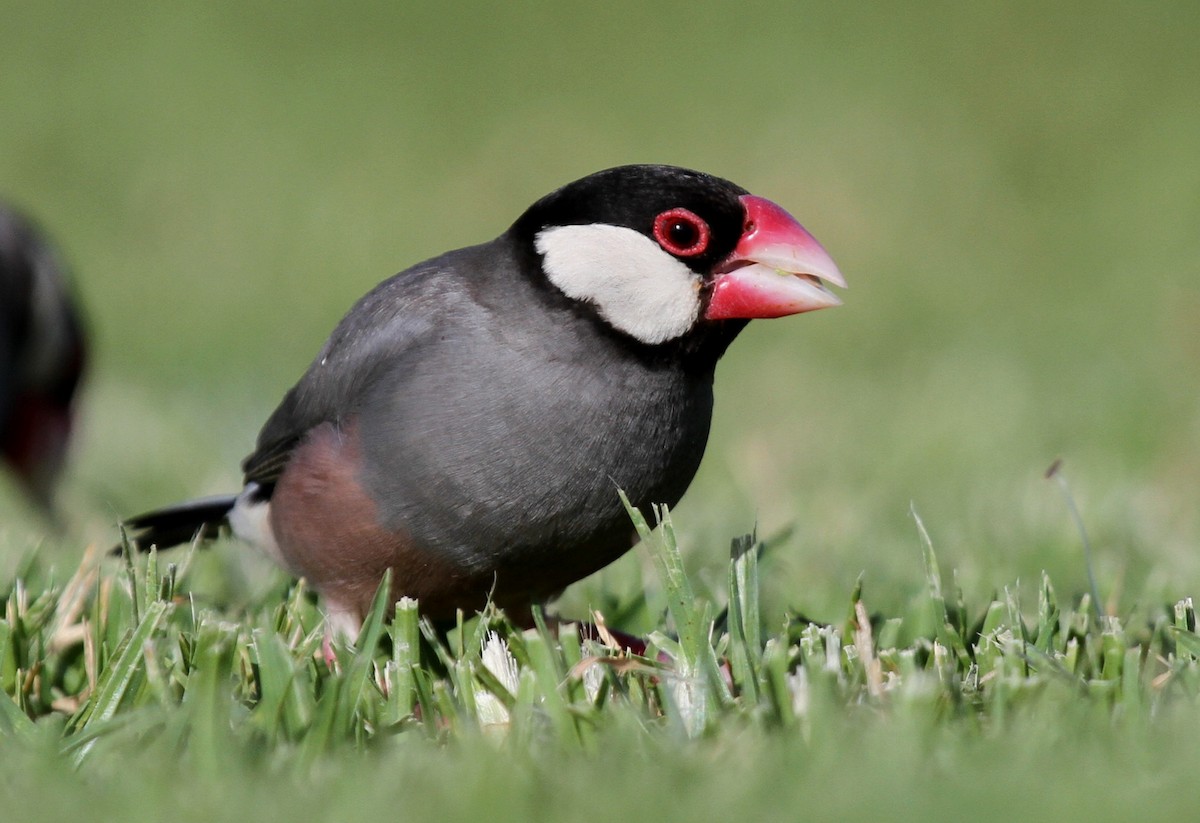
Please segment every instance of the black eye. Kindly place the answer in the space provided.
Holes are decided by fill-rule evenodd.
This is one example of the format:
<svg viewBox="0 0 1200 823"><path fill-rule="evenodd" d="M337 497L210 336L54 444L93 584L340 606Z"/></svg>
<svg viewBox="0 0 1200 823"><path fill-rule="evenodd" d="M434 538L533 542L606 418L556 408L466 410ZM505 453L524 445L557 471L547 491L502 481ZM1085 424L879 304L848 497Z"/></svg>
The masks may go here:
<svg viewBox="0 0 1200 823"><path fill-rule="evenodd" d="M681 208L674 208L660 214L656 218L654 224L654 237L663 249L676 256L693 256L703 253L708 247L711 232L706 222L691 211Z"/></svg>

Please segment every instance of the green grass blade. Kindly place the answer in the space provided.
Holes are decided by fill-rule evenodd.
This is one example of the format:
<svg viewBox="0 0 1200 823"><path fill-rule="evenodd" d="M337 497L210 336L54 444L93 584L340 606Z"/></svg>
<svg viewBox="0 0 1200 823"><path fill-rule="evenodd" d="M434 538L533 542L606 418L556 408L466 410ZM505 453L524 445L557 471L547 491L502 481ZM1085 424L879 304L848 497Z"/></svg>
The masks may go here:
<svg viewBox="0 0 1200 823"><path fill-rule="evenodd" d="M394 618L391 626L392 654L386 712L382 721L387 725L394 725L412 715L416 702L415 670L420 667L420 638L418 602L403 596L396 605Z"/></svg>
<svg viewBox="0 0 1200 823"><path fill-rule="evenodd" d="M100 675L96 691L78 728L83 731L93 724L109 720L116 713L130 686L143 664L144 647L157 630L160 623L170 609L169 604L156 601L151 603L142 619L131 631L117 650L112 664ZM86 756L88 749L84 748L78 751L76 758L77 765Z"/></svg>
<svg viewBox="0 0 1200 823"><path fill-rule="evenodd" d="M745 535L732 541L729 574L729 599L728 618L730 642L729 659L734 682L744 693L749 704L758 704L760 697L759 690L762 650L758 570L758 547L753 535Z"/></svg>
<svg viewBox="0 0 1200 823"><path fill-rule="evenodd" d="M30 743L36 736L35 724L4 690L0 690L0 738L11 737Z"/></svg>

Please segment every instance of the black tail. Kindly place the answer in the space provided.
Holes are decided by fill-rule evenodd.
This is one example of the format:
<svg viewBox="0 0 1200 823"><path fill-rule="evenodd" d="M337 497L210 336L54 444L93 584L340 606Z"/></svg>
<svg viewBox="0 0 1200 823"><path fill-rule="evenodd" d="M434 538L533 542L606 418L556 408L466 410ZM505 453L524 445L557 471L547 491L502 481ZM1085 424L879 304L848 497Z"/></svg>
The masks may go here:
<svg viewBox="0 0 1200 823"><path fill-rule="evenodd" d="M145 513L123 521L130 543L141 551L148 551L152 545L161 550L196 540L207 540L216 538L222 531L228 528L228 514L236 502L237 495L230 494L194 499ZM122 547L116 546L113 553L119 553Z"/></svg>

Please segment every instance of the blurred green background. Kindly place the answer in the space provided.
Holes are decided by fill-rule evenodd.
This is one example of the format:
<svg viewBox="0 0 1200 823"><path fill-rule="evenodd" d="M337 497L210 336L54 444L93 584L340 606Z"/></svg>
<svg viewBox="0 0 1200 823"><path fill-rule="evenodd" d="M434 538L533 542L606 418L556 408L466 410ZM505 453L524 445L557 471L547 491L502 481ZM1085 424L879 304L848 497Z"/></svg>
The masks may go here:
<svg viewBox="0 0 1200 823"><path fill-rule="evenodd" d="M1125 604L1197 593L1200 573L1200 3L1146 3L695 4L139 3L0 2L0 191L38 216L73 261L97 342L74 461L62 495L71 531L51 539L11 493L0 500L0 547L5 575L34 546L70 565L86 543L112 540L116 518L186 496L232 490L259 426L350 304L378 280L438 252L495 237L538 195L602 167L633 162L677 163L722 175L789 208L826 245L851 283L842 309L751 326L718 370L718 415L704 468L675 517L699 576L722 574L729 538L755 527L772 536L770 602L836 620L860 572L872 608L896 607L924 585L910 503L923 515L943 559L971 595L1051 571L1058 586L1085 579L1078 537L1044 468L1060 455L1097 549L1101 591ZM601 587L627 585L638 555L568 596L564 609L580 610Z"/></svg>

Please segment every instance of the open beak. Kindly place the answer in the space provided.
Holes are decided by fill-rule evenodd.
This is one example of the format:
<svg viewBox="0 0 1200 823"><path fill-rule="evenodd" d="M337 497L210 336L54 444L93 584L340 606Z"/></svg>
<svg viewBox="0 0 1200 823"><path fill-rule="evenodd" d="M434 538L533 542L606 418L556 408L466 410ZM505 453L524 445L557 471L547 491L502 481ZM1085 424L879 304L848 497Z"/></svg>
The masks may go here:
<svg viewBox="0 0 1200 823"><path fill-rule="evenodd" d="M733 253L717 267L705 316L709 320L775 318L840 305L842 301L826 288L826 282L846 288L844 278L829 255L809 232L785 210L767 199L744 194L740 199L745 210L745 229Z"/></svg>

